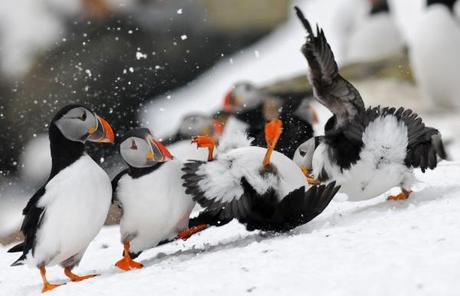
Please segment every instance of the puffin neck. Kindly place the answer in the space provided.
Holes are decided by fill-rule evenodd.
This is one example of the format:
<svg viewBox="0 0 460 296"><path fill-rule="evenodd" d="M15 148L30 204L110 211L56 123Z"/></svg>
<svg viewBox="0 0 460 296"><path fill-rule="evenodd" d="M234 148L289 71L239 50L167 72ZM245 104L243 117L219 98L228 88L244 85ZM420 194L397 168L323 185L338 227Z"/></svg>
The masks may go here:
<svg viewBox="0 0 460 296"><path fill-rule="evenodd" d="M49 179L53 178L59 172L73 163L81 157L84 153L84 144L80 142L71 141L64 137L61 132L53 122L50 126L49 131L50 146L52 162L52 167Z"/></svg>
<svg viewBox="0 0 460 296"><path fill-rule="evenodd" d="M128 175L135 179L139 178L152 172L156 170L166 163L167 161L165 162L160 162L150 167L140 168L138 168L130 166L129 167Z"/></svg>

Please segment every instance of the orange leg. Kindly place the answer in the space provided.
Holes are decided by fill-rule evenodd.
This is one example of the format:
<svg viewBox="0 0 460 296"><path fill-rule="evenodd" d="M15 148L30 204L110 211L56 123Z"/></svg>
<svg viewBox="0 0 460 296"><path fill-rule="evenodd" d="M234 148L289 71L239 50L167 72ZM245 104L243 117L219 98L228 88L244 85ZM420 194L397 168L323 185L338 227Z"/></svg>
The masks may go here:
<svg viewBox="0 0 460 296"><path fill-rule="evenodd" d="M50 291L62 285L56 284L50 284L47 279L46 276L46 269L44 266L39 268L40 270L41 275L43 283L42 293Z"/></svg>
<svg viewBox="0 0 460 296"><path fill-rule="evenodd" d="M193 235L206 229L210 226L206 224L201 224L196 226L195 226L180 232L177 237L177 239L181 239L185 240L189 238Z"/></svg>
<svg viewBox="0 0 460 296"><path fill-rule="evenodd" d="M388 197L388 200L394 201L407 200L412 192L413 191L407 191L403 189L401 193L397 195L393 195Z"/></svg>
<svg viewBox="0 0 460 296"><path fill-rule="evenodd" d="M213 154L214 154L215 140L212 138L208 136L196 136L192 138L192 143L198 144L197 145L197 147L200 148L208 148L208 161L212 161L214 159Z"/></svg>
<svg viewBox="0 0 460 296"><path fill-rule="evenodd" d="M69 267L65 267L64 270L65 275L73 282L77 282L92 278L98 276L97 274L93 274L84 276L79 276L73 273Z"/></svg>
<svg viewBox="0 0 460 296"><path fill-rule="evenodd" d="M142 264L132 260L129 254L130 246L130 242L125 240L124 245L124 257L115 264L117 267L125 271L128 271L134 268L135 269L139 269L144 268Z"/></svg>
<svg viewBox="0 0 460 296"><path fill-rule="evenodd" d="M274 149L278 141L282 131L282 121L278 119L274 119L265 125L265 138L267 145L267 149L263 162L264 167L268 166L270 163L271 156Z"/></svg>

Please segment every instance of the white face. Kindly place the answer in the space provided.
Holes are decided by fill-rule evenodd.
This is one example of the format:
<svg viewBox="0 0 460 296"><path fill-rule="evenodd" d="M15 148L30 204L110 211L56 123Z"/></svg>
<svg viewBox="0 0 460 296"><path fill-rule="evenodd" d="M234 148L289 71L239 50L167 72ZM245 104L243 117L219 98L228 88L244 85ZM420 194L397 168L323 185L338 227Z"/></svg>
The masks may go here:
<svg viewBox="0 0 460 296"><path fill-rule="evenodd" d="M146 139L135 137L130 137L123 141L120 145L120 152L122 157L130 166L138 168L143 168L152 166L156 163L151 157L151 146Z"/></svg>
<svg viewBox="0 0 460 296"><path fill-rule="evenodd" d="M211 135L213 128L213 122L211 118L207 116L201 115L191 115L184 118L179 129L179 133L184 136L191 137L201 135Z"/></svg>
<svg viewBox="0 0 460 296"><path fill-rule="evenodd" d="M295 152L293 159L293 160L300 168L305 169L312 171L313 167L312 168L313 155L315 151L316 147L315 146L315 138L312 138L300 145Z"/></svg>
<svg viewBox="0 0 460 296"><path fill-rule="evenodd" d="M258 88L251 84L244 82L236 83L233 87L232 93L234 104L236 111L240 111L246 109L246 110L255 108L264 100L264 95Z"/></svg>
<svg viewBox="0 0 460 296"><path fill-rule="evenodd" d="M99 123L96 117L92 112L87 109L83 107L77 107L72 109L71 109L55 122L55 124L64 136L71 141L84 142L89 139L89 131L97 130Z"/></svg>

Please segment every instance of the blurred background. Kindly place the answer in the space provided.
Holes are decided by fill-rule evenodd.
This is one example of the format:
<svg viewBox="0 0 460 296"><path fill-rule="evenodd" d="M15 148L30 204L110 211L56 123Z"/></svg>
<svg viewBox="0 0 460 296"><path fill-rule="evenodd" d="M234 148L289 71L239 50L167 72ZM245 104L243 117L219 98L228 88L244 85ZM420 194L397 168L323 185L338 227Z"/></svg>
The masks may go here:
<svg viewBox="0 0 460 296"><path fill-rule="evenodd" d="M382 105L410 107L424 116L425 122L442 130L452 160L460 158L459 134L460 86L457 70L460 66L460 5L456 1L416 0L250 0L17 0L0 1L0 243L7 243L16 238L21 219L21 211L29 197L46 180L50 167L49 143L47 136L48 124L57 110L68 103L83 103L108 120L120 137L125 130L141 125L149 127L157 137L164 138L176 133L185 115L195 112L210 114L220 109L226 92L238 81L249 81L260 87L282 91L309 90L306 63L299 50L306 33L293 15L293 5L299 5L313 23L318 22L325 31L345 76L357 85L368 105ZM116 146L90 147L90 153L112 176L121 169ZM316 103L321 123L314 129L321 133L323 123L330 115Z"/></svg>

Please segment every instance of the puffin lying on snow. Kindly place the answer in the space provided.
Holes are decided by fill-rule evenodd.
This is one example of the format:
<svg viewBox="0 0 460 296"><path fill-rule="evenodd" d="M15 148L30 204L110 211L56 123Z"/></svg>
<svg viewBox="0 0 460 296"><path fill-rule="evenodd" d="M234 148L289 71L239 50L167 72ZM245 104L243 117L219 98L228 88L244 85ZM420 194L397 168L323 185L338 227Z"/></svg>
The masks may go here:
<svg viewBox="0 0 460 296"><path fill-rule="evenodd" d="M268 149L253 146L241 147L218 154L217 159L213 159L212 154L213 149L212 142L205 137L199 137L194 140L200 147L207 147L210 151L209 162L199 161L191 161L186 163L183 169L184 173L183 177L186 190L206 210L192 221L192 225L204 223L212 225L221 225L235 218L249 230L278 231L286 231L308 222L321 213L327 206L338 190L333 181L328 186L312 186L307 189L305 177L297 165L286 156L273 150L281 134L281 121L277 119L268 123L265 128L265 133Z"/></svg>
<svg viewBox="0 0 460 296"><path fill-rule="evenodd" d="M334 180L341 186L341 191L347 194L350 200L361 200L371 198L383 193L396 186L402 187L402 193L388 198L394 200L408 199L414 179L412 168L421 168L423 172L428 168L434 169L438 163L437 154L442 158L446 157L440 134L436 129L425 126L419 116L410 110L377 107L366 109L359 93L350 83L340 76L333 54L322 30L318 28L315 36L309 22L305 18L300 9L296 8L297 15L308 32L307 40L302 49L310 67L309 80L313 86L316 99L334 113L325 126L325 136L311 139L298 148L294 157L295 162L303 168L308 175L312 171L314 177L320 181Z"/></svg>
<svg viewBox="0 0 460 296"><path fill-rule="evenodd" d="M138 128L128 132L120 144L120 154L129 167L117 175L112 182L114 197L121 205L122 213L120 224L121 240L124 245L124 254L122 259L117 262L116 266L123 270L127 271L133 268L142 268L142 264L133 261L142 251L156 246L161 242L175 238L179 234L179 238L186 238L199 229L187 230L190 214L195 204L191 196L185 194L185 189L181 186L182 162L174 158L164 145L155 139L147 128Z"/></svg>
<svg viewBox="0 0 460 296"><path fill-rule="evenodd" d="M282 120L284 125L284 131L279 140L278 145L278 151L292 158L296 149L299 145L313 136L313 130L312 125L317 123L318 119L314 109L310 105L311 92L292 92L280 93L268 92L247 82L237 82L226 95L224 99L223 110L232 115L226 123L222 137L226 137L229 130L232 134L234 129L240 129L245 131L249 137L254 138L254 145L262 147L265 145L264 130L264 126L265 122L278 118Z"/></svg>
<svg viewBox="0 0 460 296"><path fill-rule="evenodd" d="M52 171L45 185L34 194L23 211L24 218L21 230L25 237L24 242L12 248L8 252L22 252L21 257L11 265L20 265L27 263L40 269L43 282L43 292L51 290L58 286L48 282L46 276L46 266L60 264L64 269L65 274L72 281L80 281L96 275L79 276L72 273L72 269L78 265L89 244L97 234L104 224L111 202L112 191L109 177L101 167L89 156L84 152L84 145L86 141L102 143L114 143L114 134L109 124L103 119L81 105L68 105L57 112L49 127L49 133L52 163Z"/></svg>

